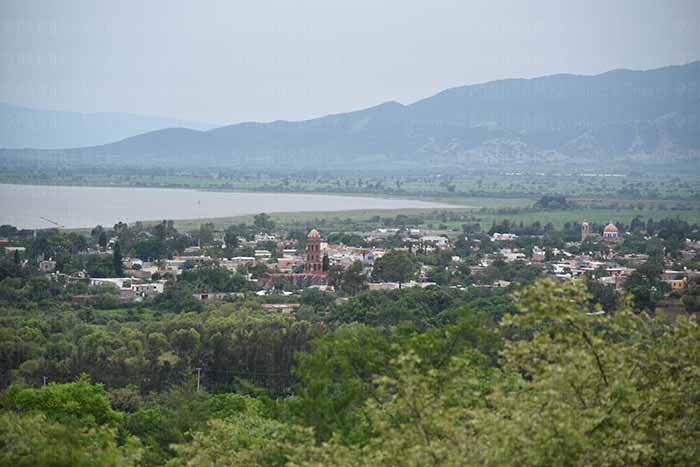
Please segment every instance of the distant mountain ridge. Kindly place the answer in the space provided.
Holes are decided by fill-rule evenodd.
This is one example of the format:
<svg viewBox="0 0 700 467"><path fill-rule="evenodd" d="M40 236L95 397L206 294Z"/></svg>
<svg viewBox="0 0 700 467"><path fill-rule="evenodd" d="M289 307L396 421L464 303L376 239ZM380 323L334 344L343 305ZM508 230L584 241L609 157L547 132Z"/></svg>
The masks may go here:
<svg viewBox="0 0 700 467"><path fill-rule="evenodd" d="M700 163L700 61L646 71L616 70L593 76L559 74L530 79L510 79L452 88L409 105L389 102L367 109L296 122L244 123L202 131L179 128L150 132L105 145L60 151L19 153L3 151L0 157L49 157L53 154L86 162L99 160L104 163L114 160L144 164L201 165L208 166L278 168L328 168L367 165L390 170L394 167L536 167L555 164L588 167L622 166L639 161L690 164Z"/></svg>
<svg viewBox="0 0 700 467"><path fill-rule="evenodd" d="M170 127L185 127L203 130L210 129L216 126L211 124L168 118L125 113L86 113L32 109L0 102L0 148L36 148L49 149L99 145L113 142L133 135Z"/></svg>

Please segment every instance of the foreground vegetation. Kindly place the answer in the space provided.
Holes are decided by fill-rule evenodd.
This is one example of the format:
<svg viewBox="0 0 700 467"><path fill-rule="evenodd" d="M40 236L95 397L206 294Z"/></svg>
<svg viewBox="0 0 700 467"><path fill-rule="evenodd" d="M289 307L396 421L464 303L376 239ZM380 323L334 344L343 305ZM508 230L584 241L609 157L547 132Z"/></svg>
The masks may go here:
<svg viewBox="0 0 700 467"><path fill-rule="evenodd" d="M514 309L504 297L486 306L456 297L439 305L427 296L413 295L422 313L405 313L400 320L368 323L360 315L303 319L267 314L247 304L226 305L201 313L119 319L98 313L90 319L79 311L35 311L26 316L4 310L3 364L10 367L12 358L22 360L15 384L1 396L0 439L2 465L390 465L511 465L515 459L521 465L693 465L700 454L696 440L700 432L700 329L695 318L681 317L674 321L633 311L624 300L617 309L602 315L581 281L561 285L542 281L516 294ZM247 362L274 378L286 372L294 346L293 384L280 392L251 385L241 373L218 373L208 365L219 365L223 371L234 362ZM91 372L65 384L51 382L40 389L26 385L49 369ZM209 376L198 389L191 367L202 365Z"/></svg>

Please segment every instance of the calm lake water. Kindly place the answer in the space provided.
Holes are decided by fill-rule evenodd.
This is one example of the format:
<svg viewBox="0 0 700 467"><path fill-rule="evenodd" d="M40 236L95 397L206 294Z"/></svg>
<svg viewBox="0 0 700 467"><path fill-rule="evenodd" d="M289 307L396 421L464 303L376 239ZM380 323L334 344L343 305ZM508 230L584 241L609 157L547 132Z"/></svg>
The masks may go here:
<svg viewBox="0 0 700 467"><path fill-rule="evenodd" d="M308 194L215 192L184 189L91 187L40 186L0 184L0 225L9 224L21 228L46 228L60 226L68 228L93 227L97 225L111 226L120 221L131 222L142 220L215 218L267 212L332 211L372 209L435 208L448 206L444 204L407 200Z"/></svg>

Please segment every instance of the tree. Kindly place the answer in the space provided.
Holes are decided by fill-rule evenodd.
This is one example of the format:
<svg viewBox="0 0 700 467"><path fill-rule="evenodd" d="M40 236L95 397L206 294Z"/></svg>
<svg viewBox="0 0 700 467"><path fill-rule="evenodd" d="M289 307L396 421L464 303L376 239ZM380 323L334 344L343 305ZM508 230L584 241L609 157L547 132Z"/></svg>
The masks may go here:
<svg viewBox="0 0 700 467"><path fill-rule="evenodd" d="M169 311L200 311L204 308L201 301L194 298L193 294L195 290L192 285L184 281L167 281L164 292L155 298L154 303L157 308Z"/></svg>
<svg viewBox="0 0 700 467"><path fill-rule="evenodd" d="M52 419L60 421L89 419L88 424L95 423L99 425L107 425L116 426L121 418L121 414L113 410L102 384L92 384L84 373L77 382L62 384L51 384L39 389L19 389L15 387L11 388L1 399L2 407L19 412L40 412Z"/></svg>
<svg viewBox="0 0 700 467"><path fill-rule="evenodd" d="M151 240L145 240L138 243L134 246L134 249L137 257L145 261L150 261L164 258L169 255L168 246L165 242L153 239Z"/></svg>
<svg viewBox="0 0 700 467"><path fill-rule="evenodd" d="M245 277L238 273L234 273L223 267L216 265L203 265L201 266L184 270L178 280L191 284L196 292L236 292L245 290L247 283Z"/></svg>
<svg viewBox="0 0 700 467"><path fill-rule="evenodd" d="M192 232L192 236L197 239L200 245L207 245L212 243L214 237L214 233L215 227L213 223L204 223L200 225L199 231Z"/></svg>
<svg viewBox="0 0 700 467"><path fill-rule="evenodd" d="M269 215L265 213L261 213L254 216L254 225L258 228L265 231L269 231L273 229L275 224L271 219Z"/></svg>
<svg viewBox="0 0 700 467"><path fill-rule="evenodd" d="M600 304L603 310L615 310L618 306L618 300L617 293L613 287L601 283L594 279L587 279L586 282L588 292L592 295L593 304L594 303Z"/></svg>
<svg viewBox="0 0 700 467"><path fill-rule="evenodd" d="M103 230L101 230L98 237L98 243L101 248L106 248L107 244L108 241L106 232Z"/></svg>
<svg viewBox="0 0 700 467"><path fill-rule="evenodd" d="M104 230L104 229L101 225L97 224L96 227L91 230L91 234L90 235L96 240Z"/></svg>
<svg viewBox="0 0 700 467"><path fill-rule="evenodd" d="M329 272L329 284L333 286L340 291L346 294L354 296L364 289L366 288L367 277L364 273L364 265L360 260L354 262L347 270L339 266L330 267Z"/></svg>
<svg viewBox="0 0 700 467"><path fill-rule="evenodd" d="M391 282L398 282L401 289L401 284L410 280L415 277L416 271L416 264L412 256L403 251L391 250L383 256L375 261L372 277L376 279Z"/></svg>
<svg viewBox="0 0 700 467"><path fill-rule="evenodd" d="M699 446L688 447L685 441L698 436L699 426L689 427L687 421L700 417L700 404L686 402L700 396L700 390L689 375L697 372L700 364L700 328L696 322L681 318L672 326L643 314L635 314L628 303L603 315L594 314L584 284L575 281L561 286L547 279L519 294L520 314L504 319L503 326L514 326L533 337L509 341L503 354L504 367L528 375L531 379L519 393L499 392L492 401L497 409L480 419L480 425L490 433L483 454L486 464L517 454L524 464L629 465L683 465L700 454ZM496 453L494 442L505 450Z"/></svg>
<svg viewBox="0 0 700 467"><path fill-rule="evenodd" d="M179 356L184 357L191 358L198 352L200 345L200 335L193 327L188 329L180 329L173 332L170 340L173 348Z"/></svg>
<svg viewBox="0 0 700 467"><path fill-rule="evenodd" d="M239 230L234 226L228 227L225 232L224 241L227 250L231 252L236 249L239 245Z"/></svg>
<svg viewBox="0 0 700 467"><path fill-rule="evenodd" d="M70 242L70 251L74 254L78 253L87 249L88 245L87 239L82 235L75 233L70 233L67 237Z"/></svg>
<svg viewBox="0 0 700 467"><path fill-rule="evenodd" d="M650 259L633 272L625 282L624 289L628 292L632 294L635 309L639 311L644 310L651 311L655 310L657 301L663 296L663 292L666 287L664 283L660 281L660 277L663 270L663 266L661 262Z"/></svg>
<svg viewBox="0 0 700 467"><path fill-rule="evenodd" d="M215 419L209 422L206 431L193 433L192 438L187 444L174 445L177 455L167 465L174 467L183 467L196 465L209 466L223 465L230 466L286 466L288 448L283 447L282 442L298 443L303 439L308 444L308 436L296 435L289 426L278 421L257 416L244 415L225 420Z"/></svg>
<svg viewBox="0 0 700 467"><path fill-rule="evenodd" d="M301 382L291 406L294 415L305 425L313 427L318 440L328 440L335 431L342 432L345 437L351 438L362 435L363 430L369 428L364 424L362 412L355 411L369 395L372 388L371 377L386 366L391 351L389 343L376 329L363 325L353 324L341 326L335 333L328 334L312 342L313 352L297 354L297 365L293 372Z"/></svg>
<svg viewBox="0 0 700 467"><path fill-rule="evenodd" d="M99 426L81 429L54 421L41 414L21 415L9 412L0 414L0 464L8 466L22 467L45 466L84 466L109 467L142 465L140 461L142 452L137 439L128 435L118 444L117 429Z"/></svg>
<svg viewBox="0 0 700 467"><path fill-rule="evenodd" d="M117 277L122 277L124 272L123 269L123 262L122 264L123 259L122 257L120 243L116 242L113 248L113 264L114 272Z"/></svg>

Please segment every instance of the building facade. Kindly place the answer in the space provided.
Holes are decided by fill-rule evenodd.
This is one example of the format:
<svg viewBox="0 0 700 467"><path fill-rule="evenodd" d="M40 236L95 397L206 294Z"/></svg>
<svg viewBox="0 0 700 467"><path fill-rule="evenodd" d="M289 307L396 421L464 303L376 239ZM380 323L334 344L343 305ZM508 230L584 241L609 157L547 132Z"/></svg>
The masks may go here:
<svg viewBox="0 0 700 467"><path fill-rule="evenodd" d="M584 221L581 225L581 242L585 242L587 239L590 233L590 227L588 223L589 222Z"/></svg>
<svg viewBox="0 0 700 467"><path fill-rule="evenodd" d="M319 233L315 228L309 232L307 237L306 256L304 266L304 273L309 274L323 274L323 269L321 247L321 238Z"/></svg>
<svg viewBox="0 0 700 467"><path fill-rule="evenodd" d="M605 226L603 233L603 240L607 242L617 242L619 238L619 232L617 228L612 222Z"/></svg>

